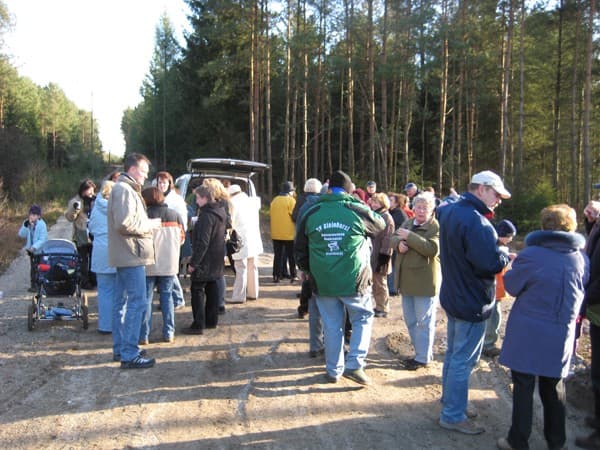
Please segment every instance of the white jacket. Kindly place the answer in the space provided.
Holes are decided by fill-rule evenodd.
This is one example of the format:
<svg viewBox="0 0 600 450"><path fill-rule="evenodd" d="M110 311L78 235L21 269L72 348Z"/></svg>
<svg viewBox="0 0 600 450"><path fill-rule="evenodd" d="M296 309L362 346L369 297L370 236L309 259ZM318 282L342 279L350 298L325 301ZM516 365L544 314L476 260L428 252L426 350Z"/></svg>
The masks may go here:
<svg viewBox="0 0 600 450"><path fill-rule="evenodd" d="M239 252L233 254L233 260L239 260L251 257L256 257L263 252L263 247L260 230L259 221L259 207L257 202L252 201L245 192L241 192L230 198L233 209L232 218L232 226L242 238L243 244Z"/></svg>

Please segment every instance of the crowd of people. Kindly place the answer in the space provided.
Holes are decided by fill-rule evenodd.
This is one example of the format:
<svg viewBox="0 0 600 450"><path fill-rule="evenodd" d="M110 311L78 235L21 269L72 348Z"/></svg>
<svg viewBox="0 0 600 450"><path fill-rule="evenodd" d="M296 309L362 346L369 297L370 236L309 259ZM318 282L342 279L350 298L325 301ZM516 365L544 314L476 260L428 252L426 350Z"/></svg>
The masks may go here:
<svg viewBox="0 0 600 450"><path fill-rule="evenodd" d="M575 440L581 448L600 448L600 307L600 201L591 201L583 211L588 239L577 233L576 210L564 204L550 205L540 212L540 229L525 236L525 248L518 254L508 248L518 229L509 219L492 224L496 208L511 196L499 175L487 170L474 174L465 192L438 199L431 188L420 189L414 182L404 185L404 193L379 192L373 180L358 189L347 174L339 169L323 182L311 177L297 198L293 182L285 181L269 208L273 253L272 282L299 282L299 318L308 315L310 357L325 356L325 382L337 383L341 376L363 385L372 384L366 366L374 320L390 315L390 296L401 295L403 316L415 355L401 361L401 368L418 372L433 361L437 307L442 306L447 318L447 346L443 360L440 427L467 434L481 434L486 430L476 423L477 411L469 401L469 378L482 353L510 369L514 388L511 428L496 442L500 449L527 449L532 427L534 388L537 380L544 410L544 436L550 449L566 447L566 405L564 384L582 316L589 318L592 350L591 370L596 413L585 421L594 431ZM114 360L124 369L152 368L156 361L140 347L150 342L154 291L158 290L163 342L173 343L177 328L184 334L201 335L205 329L216 328L226 303L239 304L259 298L258 255L263 252L257 203L252 201L239 185L208 178L193 190L195 205L188 205L175 189L171 174L158 171L152 186L144 188L151 163L143 154L127 154L122 171L106 177L96 197L96 185L88 178L81 183L76 196L69 201L65 217L73 223L73 238L82 260L82 288L98 288L98 332L112 335ZM31 289L35 287L33 257L48 236L39 205L32 205L19 232L32 259ZM186 304L179 278L187 235L190 244L185 269L191 280L191 322L185 327L176 327L174 310ZM502 314L498 303L508 294L514 298L502 344L498 345ZM230 298L225 299L224 257L230 256L235 276ZM226 251L234 229L237 241L228 256Z"/></svg>

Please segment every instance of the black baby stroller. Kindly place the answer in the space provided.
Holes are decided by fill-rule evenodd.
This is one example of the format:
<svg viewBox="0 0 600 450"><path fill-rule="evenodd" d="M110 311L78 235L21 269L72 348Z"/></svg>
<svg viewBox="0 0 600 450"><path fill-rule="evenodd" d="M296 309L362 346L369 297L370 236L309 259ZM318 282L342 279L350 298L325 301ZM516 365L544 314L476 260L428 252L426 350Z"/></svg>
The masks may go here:
<svg viewBox="0 0 600 450"><path fill-rule="evenodd" d="M88 306L87 295L81 291L81 261L74 244L70 241L63 239L52 239L45 242L37 255L33 257L36 273L37 292L28 308L28 327L30 331L34 329L37 321L70 320L82 320L83 329L88 329ZM56 302L51 302L50 298L56 297Z"/></svg>

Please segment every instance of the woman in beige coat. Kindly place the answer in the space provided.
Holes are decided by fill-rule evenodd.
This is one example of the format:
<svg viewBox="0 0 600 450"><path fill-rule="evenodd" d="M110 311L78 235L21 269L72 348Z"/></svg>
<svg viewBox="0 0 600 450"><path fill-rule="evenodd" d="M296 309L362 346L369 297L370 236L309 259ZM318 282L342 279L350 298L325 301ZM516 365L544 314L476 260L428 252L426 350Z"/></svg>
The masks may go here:
<svg viewBox="0 0 600 450"><path fill-rule="evenodd" d="M392 239L392 244L398 251L396 262L396 285L402 296L404 318L415 350L415 357L403 361L404 368L408 370L416 370L426 366L433 358L433 347L436 313L441 276L439 260L439 225L434 216L435 200L434 196L429 193L422 193L415 197L413 204L414 218L406 220L395 233Z"/></svg>

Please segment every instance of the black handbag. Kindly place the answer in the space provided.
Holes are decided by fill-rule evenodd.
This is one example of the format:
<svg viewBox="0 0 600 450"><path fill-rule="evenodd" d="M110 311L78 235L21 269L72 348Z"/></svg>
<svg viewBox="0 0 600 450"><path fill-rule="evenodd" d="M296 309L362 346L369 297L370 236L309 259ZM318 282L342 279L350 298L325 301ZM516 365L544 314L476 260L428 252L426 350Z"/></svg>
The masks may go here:
<svg viewBox="0 0 600 450"><path fill-rule="evenodd" d="M232 229L227 238L226 243L226 249L228 254L236 253L243 247L243 242L241 236L237 233L235 229Z"/></svg>

